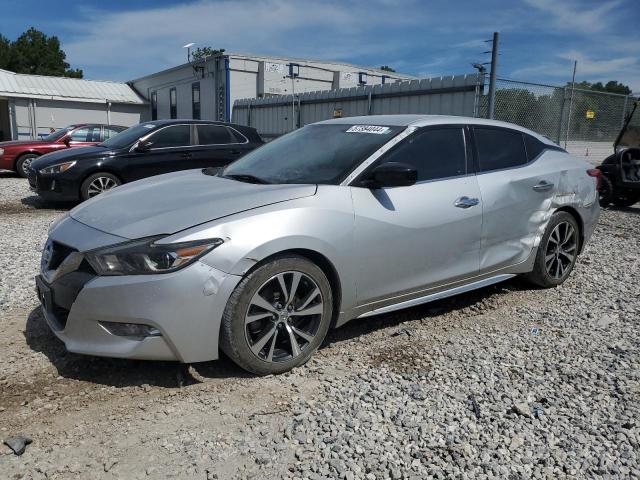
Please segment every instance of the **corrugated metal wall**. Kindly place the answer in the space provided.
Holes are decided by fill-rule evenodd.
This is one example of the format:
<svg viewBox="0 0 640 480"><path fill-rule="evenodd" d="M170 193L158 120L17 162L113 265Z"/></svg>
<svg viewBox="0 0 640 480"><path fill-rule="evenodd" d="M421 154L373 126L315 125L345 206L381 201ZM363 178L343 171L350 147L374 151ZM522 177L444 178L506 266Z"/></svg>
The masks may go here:
<svg viewBox="0 0 640 480"><path fill-rule="evenodd" d="M302 93L294 98L290 95L256 99L245 99L234 102L232 121L237 124L252 126L266 139L273 138L288 132L295 128L311 123L332 118L339 113L343 117L362 115L391 114L439 114L469 116L475 116L478 75L460 75L426 79L388 84L327 91Z"/></svg>

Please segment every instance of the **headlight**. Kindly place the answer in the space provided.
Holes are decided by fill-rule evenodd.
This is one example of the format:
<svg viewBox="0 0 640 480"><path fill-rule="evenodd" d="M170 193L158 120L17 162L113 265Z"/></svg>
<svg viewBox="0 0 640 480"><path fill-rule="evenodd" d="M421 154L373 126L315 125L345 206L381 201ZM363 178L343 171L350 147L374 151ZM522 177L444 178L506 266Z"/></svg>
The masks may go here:
<svg viewBox="0 0 640 480"><path fill-rule="evenodd" d="M40 173L45 174L57 174L62 173L73 167L76 163L76 161L67 162L58 164L44 168L39 170Z"/></svg>
<svg viewBox="0 0 640 480"><path fill-rule="evenodd" d="M0 156L4 154L4 149L2 148L0 148Z"/></svg>
<svg viewBox="0 0 640 480"><path fill-rule="evenodd" d="M223 240L219 238L168 244L156 244L162 237L153 237L124 243L110 247L89 252L85 254L85 258L99 275L133 275L167 273L175 271L192 263L205 254L222 244Z"/></svg>

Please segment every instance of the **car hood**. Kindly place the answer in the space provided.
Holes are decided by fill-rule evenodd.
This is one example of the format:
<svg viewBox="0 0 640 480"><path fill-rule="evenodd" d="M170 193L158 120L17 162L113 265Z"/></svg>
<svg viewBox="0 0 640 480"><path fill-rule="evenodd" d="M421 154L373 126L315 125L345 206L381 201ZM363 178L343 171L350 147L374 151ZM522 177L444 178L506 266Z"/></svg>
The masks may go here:
<svg viewBox="0 0 640 480"><path fill-rule="evenodd" d="M204 174L201 170L190 170L151 177L147 179L127 184L100 195L74 208L70 213L71 217L84 224L110 234L132 239L164 234L172 234L202 223L267 205L314 195L317 189L317 185L273 185L251 184Z"/></svg>
<svg viewBox="0 0 640 480"><path fill-rule="evenodd" d="M40 140L29 140L19 141L6 141L0 142L0 148L18 147L29 146L34 146L47 145L51 143Z"/></svg>
<svg viewBox="0 0 640 480"><path fill-rule="evenodd" d="M69 148L47 154L33 161L32 166L35 170L38 170L49 166L67 161L80 160L101 157L115 153L106 147L92 146L80 147Z"/></svg>

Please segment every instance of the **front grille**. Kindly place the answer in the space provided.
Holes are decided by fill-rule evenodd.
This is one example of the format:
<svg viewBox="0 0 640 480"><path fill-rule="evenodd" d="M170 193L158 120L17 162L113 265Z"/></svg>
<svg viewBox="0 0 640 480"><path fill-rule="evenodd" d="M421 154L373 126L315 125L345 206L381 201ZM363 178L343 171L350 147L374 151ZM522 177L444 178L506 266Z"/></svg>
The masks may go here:
<svg viewBox="0 0 640 480"><path fill-rule="evenodd" d="M73 252L77 251L77 250L57 242L53 240L52 245L51 258L48 264L48 269L53 270L57 269L64 260Z"/></svg>

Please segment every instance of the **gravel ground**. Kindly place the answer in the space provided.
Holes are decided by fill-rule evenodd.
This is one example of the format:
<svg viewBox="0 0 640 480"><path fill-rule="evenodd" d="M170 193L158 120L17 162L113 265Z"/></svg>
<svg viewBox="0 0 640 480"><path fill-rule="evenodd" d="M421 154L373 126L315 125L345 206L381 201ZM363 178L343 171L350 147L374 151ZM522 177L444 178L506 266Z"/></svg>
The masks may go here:
<svg viewBox="0 0 640 480"><path fill-rule="evenodd" d="M295 479L552 478L640 478L640 354L639 314L640 208L604 211L595 234L568 282L554 290L534 290L517 279L475 292L393 314L353 322L331 334L328 342L306 366L279 377L254 378L244 373L226 359L191 366L94 358L65 353L62 344L49 332L36 307L32 283L47 225L62 211L44 209L31 198L24 180L0 177L1 312L0 363L0 437L22 434L34 439L21 457L0 446L0 478L92 478Z"/></svg>

